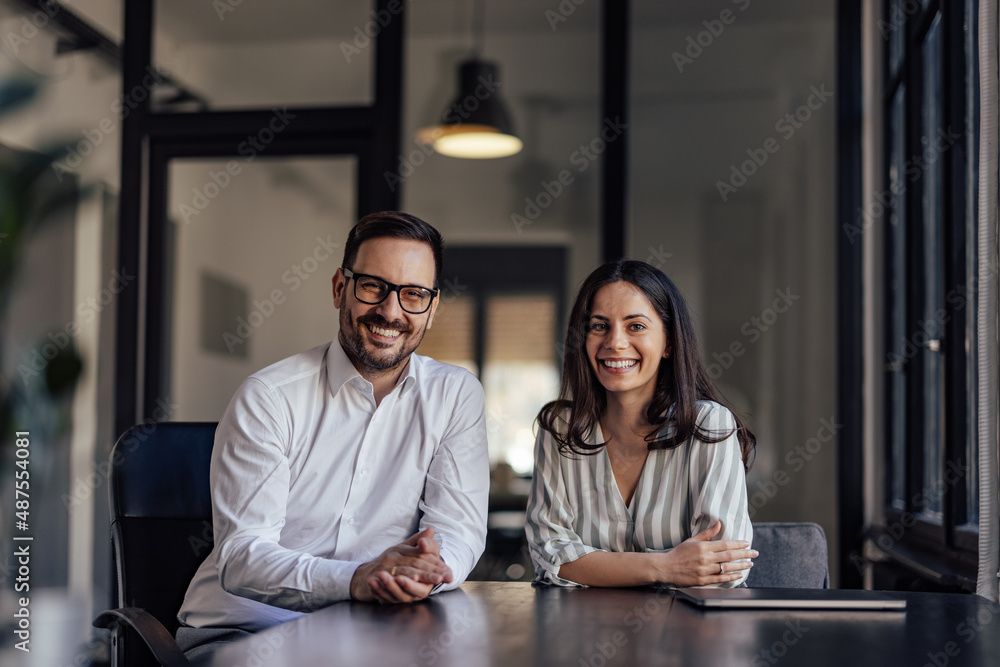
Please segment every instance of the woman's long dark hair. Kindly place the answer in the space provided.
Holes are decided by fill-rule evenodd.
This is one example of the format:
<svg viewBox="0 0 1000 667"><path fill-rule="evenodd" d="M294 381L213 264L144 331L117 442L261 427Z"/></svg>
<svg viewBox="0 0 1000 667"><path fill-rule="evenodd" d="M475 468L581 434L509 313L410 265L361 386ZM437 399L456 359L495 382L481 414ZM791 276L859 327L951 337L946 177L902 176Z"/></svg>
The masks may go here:
<svg viewBox="0 0 1000 667"><path fill-rule="evenodd" d="M728 438L733 432L719 433L708 432L697 424L697 400L710 400L722 403L700 355L691 316L679 289L663 272L644 262L633 260L621 260L605 264L593 271L584 282L571 311L566 337L560 397L545 405L537 416L540 427L551 434L563 455L594 455L608 443L589 444L585 441L592 434L607 406L607 393L593 372L587 354L586 343L593 299L599 288L622 280L640 289L661 317L672 354L660 362L654 395L646 413L646 420L655 427L645 438L650 450L674 448L684 443L693 435L703 442L716 443ZM735 428L745 469L751 466L757 440L734 412ZM668 418L668 411L674 429L662 429Z"/></svg>

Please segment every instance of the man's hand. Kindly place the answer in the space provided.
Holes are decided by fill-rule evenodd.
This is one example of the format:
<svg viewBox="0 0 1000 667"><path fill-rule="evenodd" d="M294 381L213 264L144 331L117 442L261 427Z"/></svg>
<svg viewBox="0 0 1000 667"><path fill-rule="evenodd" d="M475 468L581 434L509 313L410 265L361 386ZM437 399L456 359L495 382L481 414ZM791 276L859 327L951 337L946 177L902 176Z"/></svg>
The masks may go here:
<svg viewBox="0 0 1000 667"><path fill-rule="evenodd" d="M453 581L452 572L440 557L439 546L433 538L434 528L426 528L399 544L389 548L375 559L360 566L353 576L350 589L352 599L363 601L376 601L384 603L406 603L421 600L427 597L435 585Z"/></svg>

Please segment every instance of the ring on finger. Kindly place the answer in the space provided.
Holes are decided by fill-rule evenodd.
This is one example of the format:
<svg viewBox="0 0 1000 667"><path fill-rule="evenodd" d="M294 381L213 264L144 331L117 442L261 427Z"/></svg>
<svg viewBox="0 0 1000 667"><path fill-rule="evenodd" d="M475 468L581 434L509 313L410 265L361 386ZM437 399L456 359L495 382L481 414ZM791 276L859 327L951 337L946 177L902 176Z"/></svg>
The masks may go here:
<svg viewBox="0 0 1000 667"><path fill-rule="evenodd" d="M396 568L396 566L393 566L390 571L390 576L395 576Z"/></svg>
<svg viewBox="0 0 1000 667"><path fill-rule="evenodd" d="M724 562L720 562L719 564L720 566L720 570L719 574L725 574Z"/></svg>

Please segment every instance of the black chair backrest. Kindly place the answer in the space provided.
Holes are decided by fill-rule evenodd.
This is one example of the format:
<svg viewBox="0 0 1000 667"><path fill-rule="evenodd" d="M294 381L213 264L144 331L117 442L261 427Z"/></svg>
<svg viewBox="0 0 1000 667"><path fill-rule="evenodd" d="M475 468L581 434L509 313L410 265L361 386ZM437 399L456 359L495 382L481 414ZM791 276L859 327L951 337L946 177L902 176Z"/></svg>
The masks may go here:
<svg viewBox="0 0 1000 667"><path fill-rule="evenodd" d="M822 527L814 523L762 523L753 523L753 548L759 552L745 584L752 588L829 588L827 541Z"/></svg>
<svg viewBox="0 0 1000 667"><path fill-rule="evenodd" d="M117 607L140 607L154 616L173 634L179 626L176 617L188 585L197 569L213 548L212 511L209 473L216 423L162 422L135 426L122 435L112 450L110 480L112 544L118 594ZM130 629L115 650L121 652L119 664L132 665L156 664L141 638Z"/></svg>

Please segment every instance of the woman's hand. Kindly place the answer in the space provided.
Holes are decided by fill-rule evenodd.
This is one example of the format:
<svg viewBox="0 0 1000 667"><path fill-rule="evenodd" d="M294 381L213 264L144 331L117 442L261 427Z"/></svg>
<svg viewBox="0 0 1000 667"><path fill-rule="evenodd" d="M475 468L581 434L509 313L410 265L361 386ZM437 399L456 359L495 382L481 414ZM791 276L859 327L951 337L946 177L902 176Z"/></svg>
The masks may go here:
<svg viewBox="0 0 1000 667"><path fill-rule="evenodd" d="M667 583L677 586L701 586L736 581L743 577L744 572L753 566L751 559L758 556L758 551L749 548L749 543L742 541L711 541L721 531L722 521L717 521L714 525L686 540L669 552L657 555L661 557L657 563L657 579L662 583Z"/></svg>

